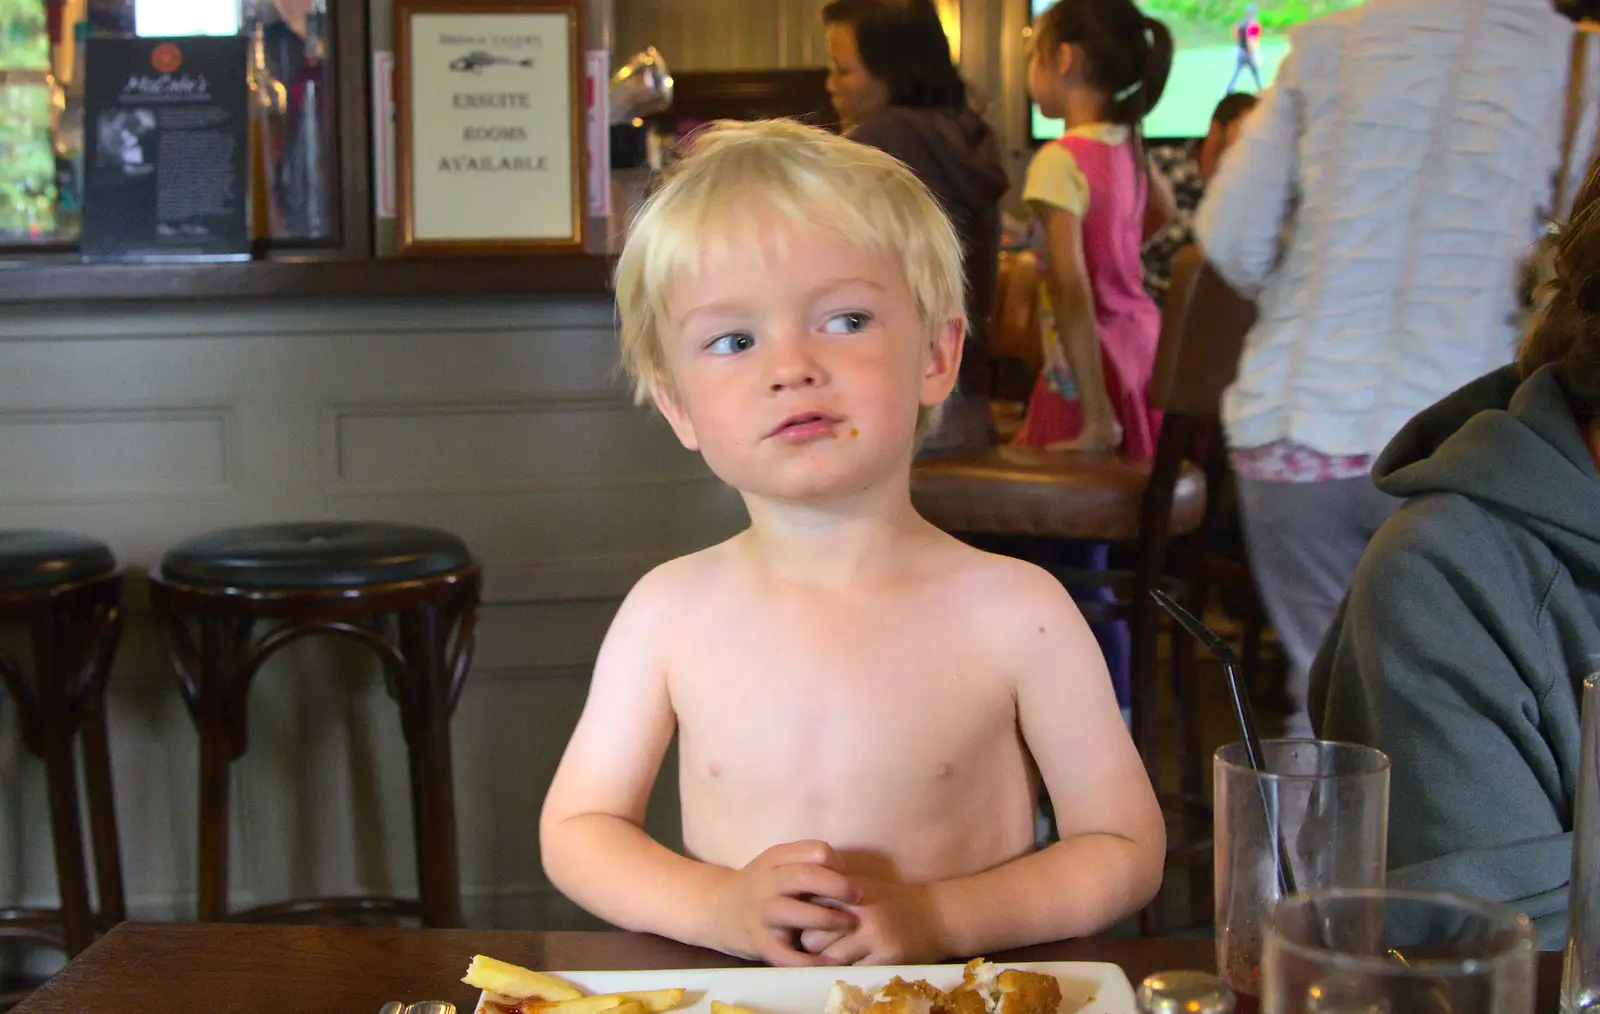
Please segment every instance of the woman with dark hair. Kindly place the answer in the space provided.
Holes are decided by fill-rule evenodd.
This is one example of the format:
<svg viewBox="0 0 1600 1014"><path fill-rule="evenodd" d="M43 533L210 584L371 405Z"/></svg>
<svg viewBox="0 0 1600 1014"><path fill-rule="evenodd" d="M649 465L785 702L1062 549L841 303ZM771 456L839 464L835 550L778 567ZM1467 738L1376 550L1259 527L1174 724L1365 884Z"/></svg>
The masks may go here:
<svg viewBox="0 0 1600 1014"><path fill-rule="evenodd" d="M999 201L1009 186L991 129L967 104L967 89L952 60L948 41L930 0L834 0L822 10L827 30L829 96L848 136L899 158L925 183L949 215L963 244L969 322L957 389L947 404L942 425L924 443L925 454L983 447L992 441L986 345L987 322L994 300L1000 239Z"/></svg>
<svg viewBox="0 0 1600 1014"><path fill-rule="evenodd" d="M1516 363L1469 384L1410 421L1377 459L1373 475L1381 491L1406 501L1372 539L1312 671L1311 698L1320 736L1376 745L1392 760L1389 886L1446 890L1513 904L1535 920L1544 948L1560 948L1566 927L1573 808L1580 756L1579 685L1600 667L1600 166L1597 162L1578 197L1573 217L1558 241L1551 298L1520 347Z"/></svg>

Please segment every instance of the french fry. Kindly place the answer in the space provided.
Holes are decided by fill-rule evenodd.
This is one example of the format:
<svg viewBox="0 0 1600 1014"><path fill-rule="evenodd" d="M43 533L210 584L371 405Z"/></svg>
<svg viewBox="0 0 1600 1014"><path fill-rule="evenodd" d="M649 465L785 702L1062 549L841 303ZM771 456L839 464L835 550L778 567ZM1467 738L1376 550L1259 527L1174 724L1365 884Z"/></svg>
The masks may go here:
<svg viewBox="0 0 1600 1014"><path fill-rule="evenodd" d="M555 1002L524 1005L530 1014L627 1014L623 1008L635 1004L639 1009L638 1014L663 1014L681 1004L685 991L679 988L648 991L597 995Z"/></svg>
<svg viewBox="0 0 1600 1014"><path fill-rule="evenodd" d="M719 1001L713 1000L710 1005L711 1014L758 1014L756 1012L744 1007L723 1003Z"/></svg>
<svg viewBox="0 0 1600 1014"><path fill-rule="evenodd" d="M462 982L475 988L520 1001L532 998L555 1002L576 1000L583 997L582 991L553 977L483 955L474 955Z"/></svg>

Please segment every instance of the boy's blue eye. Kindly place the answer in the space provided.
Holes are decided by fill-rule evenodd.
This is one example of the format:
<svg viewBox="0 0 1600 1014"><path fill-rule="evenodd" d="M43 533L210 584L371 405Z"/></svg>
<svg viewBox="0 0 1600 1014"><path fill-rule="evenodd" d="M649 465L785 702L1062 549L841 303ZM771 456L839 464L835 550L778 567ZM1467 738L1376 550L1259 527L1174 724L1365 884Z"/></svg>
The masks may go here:
<svg viewBox="0 0 1600 1014"><path fill-rule="evenodd" d="M717 336L706 347L707 351L717 355L733 355L747 350L755 345L755 339L748 333L737 332Z"/></svg>
<svg viewBox="0 0 1600 1014"><path fill-rule="evenodd" d="M826 332L834 334L853 334L865 330L872 319L870 315L862 312L851 312L836 315L828 320L823 328Z"/></svg>

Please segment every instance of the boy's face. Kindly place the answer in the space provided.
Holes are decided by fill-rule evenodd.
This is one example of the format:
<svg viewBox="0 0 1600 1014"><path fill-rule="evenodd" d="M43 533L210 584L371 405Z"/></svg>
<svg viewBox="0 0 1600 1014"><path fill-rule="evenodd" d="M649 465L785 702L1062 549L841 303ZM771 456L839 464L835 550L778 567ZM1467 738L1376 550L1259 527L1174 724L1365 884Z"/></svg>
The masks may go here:
<svg viewBox="0 0 1600 1014"><path fill-rule="evenodd" d="M662 338L672 393L658 383L657 404L686 447L700 451L715 474L742 492L792 503L866 491L884 478L907 475L919 406L940 404L956 383L963 323L950 321L926 336L901 267L893 260L857 251L810 228L778 225L757 232L763 242L718 244L707 253L696 275L680 279L670 290Z"/></svg>

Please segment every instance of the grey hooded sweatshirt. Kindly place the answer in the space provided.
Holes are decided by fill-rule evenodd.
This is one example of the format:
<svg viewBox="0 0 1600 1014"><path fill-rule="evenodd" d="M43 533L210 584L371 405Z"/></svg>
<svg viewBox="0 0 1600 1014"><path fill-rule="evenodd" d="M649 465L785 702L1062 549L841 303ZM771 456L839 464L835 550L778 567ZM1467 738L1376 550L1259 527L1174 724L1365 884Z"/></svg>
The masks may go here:
<svg viewBox="0 0 1600 1014"><path fill-rule="evenodd" d="M1391 757L1389 886L1454 891L1512 904L1535 920L1544 949L1560 948L1565 932L1571 841L1580 741L1578 689L1587 673L1600 672L1600 479L1557 367L1544 367L1520 385L1512 367L1470 383L1412 420L1385 449L1373 473L1379 488L1407 501L1374 537L1312 670L1311 708L1321 737L1373 744Z"/></svg>

